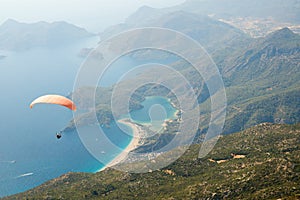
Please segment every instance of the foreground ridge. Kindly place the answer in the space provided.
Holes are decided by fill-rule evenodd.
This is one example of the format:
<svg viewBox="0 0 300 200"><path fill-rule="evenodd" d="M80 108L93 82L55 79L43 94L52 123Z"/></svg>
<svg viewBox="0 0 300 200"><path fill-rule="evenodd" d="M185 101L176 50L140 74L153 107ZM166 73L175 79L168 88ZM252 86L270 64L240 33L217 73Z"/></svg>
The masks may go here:
<svg viewBox="0 0 300 200"><path fill-rule="evenodd" d="M202 159L197 158L200 145L198 144L191 146L189 150L178 160L166 168L146 174L131 174L110 169L105 170L96 174L78 173L69 173L47 182L40 186L29 191L2 199L221 199L225 198L232 199L295 199L300 198L300 124L290 125L264 123L245 130L241 132L221 137L212 152ZM226 160L226 162L218 162L218 161Z"/></svg>

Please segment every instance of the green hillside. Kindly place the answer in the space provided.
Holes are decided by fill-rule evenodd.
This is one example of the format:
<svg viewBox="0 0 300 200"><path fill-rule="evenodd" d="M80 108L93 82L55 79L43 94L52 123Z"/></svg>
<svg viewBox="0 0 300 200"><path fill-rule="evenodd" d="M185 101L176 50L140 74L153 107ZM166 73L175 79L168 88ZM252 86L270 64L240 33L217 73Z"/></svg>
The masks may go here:
<svg viewBox="0 0 300 200"><path fill-rule="evenodd" d="M212 152L204 158L200 159L197 158L200 145L194 145L178 160L166 168L151 173L141 174L131 174L110 169L105 170L96 174L74 173L69 173L46 183L29 191L2 199L93 199L225 199L295 199L300 198L300 124L292 125L276 125L264 123L235 134L227 135L220 138ZM233 154L239 155L243 158L232 158Z"/></svg>
<svg viewBox="0 0 300 200"><path fill-rule="evenodd" d="M300 82L299 57L300 59L300 36L294 33L288 29L284 28L271 34L266 37L252 40L247 42L248 45L238 44L225 51L228 45L216 46L213 54L213 58L220 70L226 88L227 104L227 116L225 126L224 133L233 133L263 122L280 123L286 123L290 124L300 122L299 90ZM210 94L200 75L196 73L192 67L186 62L180 60L169 64L175 69L183 75L189 82L198 96L198 102L200 105L201 114L199 135L205 133L210 117ZM98 88L96 95L97 116L99 116L99 122L108 125L112 120L112 116L109 111L110 103L111 88ZM157 95L165 96L171 99L176 105L176 98L162 87L152 85L143 87L138 90L132 98L130 110L141 108L140 104L146 96ZM78 91L75 95L81 95L80 101L75 103L89 107L90 100L84 99L85 92L89 92L89 88L84 91ZM138 54L134 52L132 56L139 59L149 56L149 50L146 53L142 51ZM153 56L158 55L157 60L164 60L167 55L160 53L161 54L150 53ZM151 77L151 70L144 75L140 75L140 79ZM87 115L77 120L88 122ZM66 130L75 128L72 122ZM178 12L176 15L169 18L173 20L174 16L187 14ZM196 33L198 29L191 29L190 34ZM163 77L171 80L174 77ZM239 51L230 51L233 49L239 49ZM119 99L122 99L122 94L119 94ZM79 124L88 124L81 121ZM127 82L123 84L136 84ZM100 118L104 114L106 118ZM181 83L177 83L179 88ZM153 88L157 88L153 93ZM171 22L167 24L176 24ZM103 104L107 106L100 106Z"/></svg>

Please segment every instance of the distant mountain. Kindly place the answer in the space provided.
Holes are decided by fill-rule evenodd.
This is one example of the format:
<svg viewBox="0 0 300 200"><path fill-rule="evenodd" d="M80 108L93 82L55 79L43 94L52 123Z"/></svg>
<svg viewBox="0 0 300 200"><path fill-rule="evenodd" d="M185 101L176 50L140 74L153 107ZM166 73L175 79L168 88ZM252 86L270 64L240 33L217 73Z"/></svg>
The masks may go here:
<svg viewBox="0 0 300 200"><path fill-rule="evenodd" d="M178 7L181 9L192 12L205 15L213 15L218 18L242 17L263 18L271 18L277 21L282 22L288 22L300 24L300 17L299 13L300 7L300 0L271 0L273 1L265 0L203 0L188 0Z"/></svg>
<svg viewBox="0 0 300 200"><path fill-rule="evenodd" d="M231 83L231 85L238 84L242 84L246 82L258 83L258 81L264 81L266 87L283 87L289 85L294 84L299 86L300 80L299 81L300 73L299 69L300 67L299 57L300 59L300 35L294 33L287 28L284 28L268 35L267 37L253 40L247 47L238 54L234 54L226 58L222 65L222 73ZM269 82L267 86L266 81Z"/></svg>
<svg viewBox="0 0 300 200"><path fill-rule="evenodd" d="M176 11L183 11L196 14L196 15L209 16L213 18L230 24L240 29L253 37L259 37L264 36L274 31L284 27L288 27L294 31L300 34L300 17L299 12L300 8L300 4L299 0L275 0L273 1L263 0L188 0L186 2L180 5L167 8L157 9L146 6L144 6L139 9L127 19L125 23L108 28L102 35L105 38L112 35L108 34L109 33L115 34L126 29L141 26L147 26L149 22L154 21L163 16Z"/></svg>
<svg viewBox="0 0 300 200"><path fill-rule="evenodd" d="M4 198L2 200L25 199L135 199L255 199L298 199L300 196L300 188L299 184L300 176L300 124L294 125L275 125L264 123L241 132L221 137L212 151L205 157L201 159L197 158L200 145L194 145L179 159L169 166L157 171L141 174L133 174L117 171L110 168L96 174L76 173L69 173L47 182L40 186L23 193Z"/></svg>
<svg viewBox="0 0 300 200"><path fill-rule="evenodd" d="M66 22L55 22L51 23L43 22L39 22L30 24L26 23L21 23L11 19L9 19L3 23L0 27L0 50L11 50L15 51L28 49L33 47L46 46L54 46L72 42L83 38L92 36L93 35L82 28L80 28Z"/></svg>
<svg viewBox="0 0 300 200"><path fill-rule="evenodd" d="M222 43L223 45L228 44L229 41L242 39L242 38L247 36L239 30L227 24L203 15L197 15L182 11L177 11L163 15L155 21L149 22L147 26L156 26L175 30L186 34L191 37L205 46L210 46Z"/></svg>
<svg viewBox="0 0 300 200"><path fill-rule="evenodd" d="M210 49L215 48L215 45L230 46L234 43L242 43L249 38L248 36L238 29L232 26L209 17L202 15L198 15L183 11L165 12L161 10L148 8L143 7L138 11L126 20L125 24L121 24L111 27L100 34L101 38L104 39L113 35L132 28L153 27L158 27L172 29L186 34L197 41L206 48ZM146 12L139 11L145 9L150 11ZM135 18L136 15L144 17ZM148 13L151 13L150 18Z"/></svg>
<svg viewBox="0 0 300 200"><path fill-rule="evenodd" d="M99 34L103 40L113 36L114 35L122 32L129 29L133 28L137 28L141 27L148 26L148 23L155 21L159 18L164 14L169 12L164 12L163 9L157 9L147 6L143 6L140 8L134 13L127 18L124 23L117 24L109 27Z"/></svg>
<svg viewBox="0 0 300 200"><path fill-rule="evenodd" d="M261 37L266 35L270 33L283 27L287 27L291 28L294 32L300 33L300 17L299 13L300 7L300 0L274 0L270 1L266 0L214 0L188 0L181 5L175 7L172 9L181 9L190 12L198 14L208 15L214 18L225 22L237 27L253 37Z"/></svg>
<svg viewBox="0 0 300 200"><path fill-rule="evenodd" d="M141 25L149 23L149 22L157 20L157 19L162 17L163 15L168 13L169 12L164 9L158 9L147 6L141 6L136 12L131 15L126 19L125 23L130 25L133 26L141 26Z"/></svg>

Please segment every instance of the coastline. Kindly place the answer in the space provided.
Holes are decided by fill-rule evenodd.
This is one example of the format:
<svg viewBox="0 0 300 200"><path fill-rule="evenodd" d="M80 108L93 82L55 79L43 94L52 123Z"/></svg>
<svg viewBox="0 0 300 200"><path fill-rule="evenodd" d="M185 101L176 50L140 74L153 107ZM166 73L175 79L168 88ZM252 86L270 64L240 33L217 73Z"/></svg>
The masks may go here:
<svg viewBox="0 0 300 200"><path fill-rule="evenodd" d="M130 119L126 118L125 119L121 119L116 122L124 124L132 129L133 138L132 139L125 149L114 159L106 165L101 169L96 172L102 171L107 168L115 165L120 163L126 159L129 153L135 149L140 146L141 141L140 139L143 131L140 126L130 121Z"/></svg>
<svg viewBox="0 0 300 200"><path fill-rule="evenodd" d="M136 159L131 156L130 152L131 152L138 148L138 147L143 145L144 140L146 133L144 129L143 130L143 126L146 128L148 124L151 125L151 122L147 123L143 122L135 122L137 123L132 122L129 118L125 118L117 120L118 123L121 123L131 128L132 130L132 134L133 138L132 139L125 149L116 157L102 168L96 171L97 172L103 171L107 168L126 162L131 162ZM172 99L167 99L168 101L174 109L174 111L171 116L168 117L170 118L165 119L161 125L161 129L159 130L165 130L168 125L168 123L170 123L179 118L179 116L182 111L176 107L176 105L170 100ZM139 125L139 123L143 125Z"/></svg>

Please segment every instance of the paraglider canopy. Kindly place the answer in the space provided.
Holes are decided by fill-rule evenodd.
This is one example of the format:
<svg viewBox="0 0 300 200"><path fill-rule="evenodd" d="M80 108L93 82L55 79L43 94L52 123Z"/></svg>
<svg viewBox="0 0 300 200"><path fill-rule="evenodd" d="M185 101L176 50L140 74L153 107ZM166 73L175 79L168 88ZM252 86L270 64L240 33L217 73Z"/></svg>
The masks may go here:
<svg viewBox="0 0 300 200"><path fill-rule="evenodd" d="M75 106L74 102L69 99L65 97L60 95L56 95L52 94L53 95L46 95L39 97L33 101L30 105L30 109L31 108L36 104L42 103L51 104L55 104L59 105L64 106L74 111L76 110L76 106Z"/></svg>

